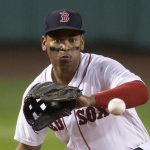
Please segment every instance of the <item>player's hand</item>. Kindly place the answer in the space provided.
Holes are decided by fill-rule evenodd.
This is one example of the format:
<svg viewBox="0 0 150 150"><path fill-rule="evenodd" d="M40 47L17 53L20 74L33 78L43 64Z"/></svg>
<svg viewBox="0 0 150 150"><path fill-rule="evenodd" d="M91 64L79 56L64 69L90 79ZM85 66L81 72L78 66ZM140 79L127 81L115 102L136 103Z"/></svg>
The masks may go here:
<svg viewBox="0 0 150 150"><path fill-rule="evenodd" d="M87 96L83 95L79 97L79 99L77 107L81 108L80 107L94 106L95 106L96 103L95 98L94 96Z"/></svg>

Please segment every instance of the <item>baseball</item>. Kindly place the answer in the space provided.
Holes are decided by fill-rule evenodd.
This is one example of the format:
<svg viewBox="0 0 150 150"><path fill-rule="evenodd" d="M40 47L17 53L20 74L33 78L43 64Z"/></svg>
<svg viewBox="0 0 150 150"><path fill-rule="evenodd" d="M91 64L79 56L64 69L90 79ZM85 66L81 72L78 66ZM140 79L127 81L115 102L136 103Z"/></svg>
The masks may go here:
<svg viewBox="0 0 150 150"><path fill-rule="evenodd" d="M126 106L124 101L118 98L115 98L111 100L108 104L108 109L109 113L113 114L114 115L121 115L125 112Z"/></svg>

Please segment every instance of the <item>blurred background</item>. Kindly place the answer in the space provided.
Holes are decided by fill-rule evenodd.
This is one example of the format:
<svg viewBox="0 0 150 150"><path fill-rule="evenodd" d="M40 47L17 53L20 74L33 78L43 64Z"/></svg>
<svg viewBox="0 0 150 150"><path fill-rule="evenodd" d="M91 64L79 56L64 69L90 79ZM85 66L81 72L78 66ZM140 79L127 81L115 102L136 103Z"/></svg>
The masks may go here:
<svg viewBox="0 0 150 150"><path fill-rule="evenodd" d="M126 0L122 1L118 0L96 0L92 1L82 0L72 0L74 1L66 0L62 1L58 0L49 0L44 1L36 0L29 1L23 0L0 0L0 98L0 149L5 149L10 150L15 149L17 142L12 139L15 131L15 126L21 103L22 94L26 88L30 83L49 63L48 59L45 53L41 51L40 40L41 36L43 33L43 25L46 15L53 10L66 8L72 10L78 11L81 15L83 19L83 26L86 31L85 36L86 45L85 46L85 52L87 51L93 53L101 54L115 59L122 63L126 67L138 75L143 79L150 89L150 10L150 0ZM150 133L150 121L149 117L150 113L150 101L146 104L137 108L138 113L149 133ZM55 137L54 133L50 132L47 137L42 149L42 150L53 149L66 149Z"/></svg>

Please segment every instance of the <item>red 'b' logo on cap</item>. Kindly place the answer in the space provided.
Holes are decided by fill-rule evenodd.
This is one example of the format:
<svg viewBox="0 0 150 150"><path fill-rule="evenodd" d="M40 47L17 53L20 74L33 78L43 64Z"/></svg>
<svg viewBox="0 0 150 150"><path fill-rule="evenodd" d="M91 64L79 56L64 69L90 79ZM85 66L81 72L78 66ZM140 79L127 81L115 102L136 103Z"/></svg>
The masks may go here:
<svg viewBox="0 0 150 150"><path fill-rule="evenodd" d="M70 20L69 15L69 13L65 11L61 11L63 12L60 12L61 18L60 22L68 22Z"/></svg>

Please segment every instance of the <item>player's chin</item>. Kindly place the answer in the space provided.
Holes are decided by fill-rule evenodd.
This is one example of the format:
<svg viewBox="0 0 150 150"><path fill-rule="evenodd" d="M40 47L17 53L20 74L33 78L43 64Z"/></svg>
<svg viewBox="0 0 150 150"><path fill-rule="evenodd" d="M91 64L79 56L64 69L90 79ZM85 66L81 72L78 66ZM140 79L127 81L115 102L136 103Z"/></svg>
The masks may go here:
<svg viewBox="0 0 150 150"><path fill-rule="evenodd" d="M67 69L68 70L71 66L72 68L72 63L69 61L63 61L59 62L60 69L61 67L62 69L65 70Z"/></svg>

